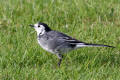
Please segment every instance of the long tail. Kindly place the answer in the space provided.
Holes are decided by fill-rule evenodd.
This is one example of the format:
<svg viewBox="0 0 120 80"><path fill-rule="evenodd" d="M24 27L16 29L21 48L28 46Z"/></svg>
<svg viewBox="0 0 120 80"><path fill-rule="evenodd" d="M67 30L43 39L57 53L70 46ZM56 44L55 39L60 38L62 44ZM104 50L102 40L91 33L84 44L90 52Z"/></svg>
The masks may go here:
<svg viewBox="0 0 120 80"><path fill-rule="evenodd" d="M116 48L113 46L105 45L101 44L97 44L85 43L77 43L76 47L78 48L81 47L105 47Z"/></svg>

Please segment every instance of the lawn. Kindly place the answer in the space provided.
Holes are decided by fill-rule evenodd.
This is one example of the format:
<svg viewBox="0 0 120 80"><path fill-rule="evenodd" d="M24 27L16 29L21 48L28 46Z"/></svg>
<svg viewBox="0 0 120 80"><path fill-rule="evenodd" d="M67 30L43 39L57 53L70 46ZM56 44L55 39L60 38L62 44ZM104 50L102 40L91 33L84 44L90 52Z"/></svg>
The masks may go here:
<svg viewBox="0 0 120 80"><path fill-rule="evenodd" d="M120 78L120 0L0 0L0 80L119 80ZM92 43L104 44L109 45L117 47L116 48L90 47L82 48L69 52L69 54L65 54L63 61L59 69L57 65L58 60L56 55L51 54L47 52L40 47L37 42L37 37L36 32L32 28L27 25L32 24L39 22L47 23L53 30L57 30L73 37L81 41Z"/></svg>

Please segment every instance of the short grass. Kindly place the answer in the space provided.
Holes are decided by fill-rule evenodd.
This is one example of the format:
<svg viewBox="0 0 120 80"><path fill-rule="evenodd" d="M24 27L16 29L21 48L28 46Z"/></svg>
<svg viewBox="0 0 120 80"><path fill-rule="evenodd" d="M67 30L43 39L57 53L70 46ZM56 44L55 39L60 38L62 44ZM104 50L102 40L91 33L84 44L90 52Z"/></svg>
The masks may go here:
<svg viewBox="0 0 120 80"><path fill-rule="evenodd" d="M120 0L0 0L0 80L119 80L120 78ZM103 47L97 48L93 47L87 48L83 48L76 50L64 55L64 59L60 68L58 68L57 64L58 60L56 56L49 53L40 48L40 47L37 43L35 30L27 25L36 23L38 21L47 23L52 29L60 31L72 36L73 37L85 42L111 45L116 47L115 49L107 48L101 48Z"/></svg>

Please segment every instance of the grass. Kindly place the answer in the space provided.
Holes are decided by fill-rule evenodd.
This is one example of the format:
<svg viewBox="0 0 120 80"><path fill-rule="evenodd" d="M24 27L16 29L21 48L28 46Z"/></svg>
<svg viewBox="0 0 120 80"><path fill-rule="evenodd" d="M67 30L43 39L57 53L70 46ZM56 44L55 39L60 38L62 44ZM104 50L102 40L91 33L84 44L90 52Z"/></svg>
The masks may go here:
<svg viewBox="0 0 120 80"><path fill-rule="evenodd" d="M120 41L120 0L0 0L0 80L119 80L120 78ZM40 48L37 42L36 38L36 34L33 29L27 25L35 23L39 21L47 23L52 29L60 31L72 36L73 37L85 42L111 45L116 47L115 49L107 48L83 48L70 52L64 55L64 59L60 68L57 67L57 63L58 61L56 56L49 53Z"/></svg>

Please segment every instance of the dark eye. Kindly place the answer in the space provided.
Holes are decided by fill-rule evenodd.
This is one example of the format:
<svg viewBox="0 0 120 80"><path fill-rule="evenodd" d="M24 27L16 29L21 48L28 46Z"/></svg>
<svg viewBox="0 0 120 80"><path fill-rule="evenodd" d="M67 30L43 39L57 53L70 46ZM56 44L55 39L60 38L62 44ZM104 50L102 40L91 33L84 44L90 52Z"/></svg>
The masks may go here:
<svg viewBox="0 0 120 80"><path fill-rule="evenodd" d="M37 26L40 27L40 25Z"/></svg>

